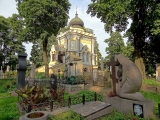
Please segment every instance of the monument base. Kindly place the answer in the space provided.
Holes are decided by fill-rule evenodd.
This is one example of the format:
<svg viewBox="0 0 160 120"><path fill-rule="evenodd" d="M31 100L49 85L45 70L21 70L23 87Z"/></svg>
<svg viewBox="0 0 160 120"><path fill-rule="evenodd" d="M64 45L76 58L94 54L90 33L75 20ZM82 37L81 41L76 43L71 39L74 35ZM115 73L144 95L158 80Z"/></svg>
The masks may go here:
<svg viewBox="0 0 160 120"><path fill-rule="evenodd" d="M144 101L138 101L130 100L118 97L110 97L109 100L110 98L110 103L113 109L116 110L121 113L127 114L136 115L142 118L146 119L157 118L155 117L154 106L154 102L153 100L149 100L147 99Z"/></svg>

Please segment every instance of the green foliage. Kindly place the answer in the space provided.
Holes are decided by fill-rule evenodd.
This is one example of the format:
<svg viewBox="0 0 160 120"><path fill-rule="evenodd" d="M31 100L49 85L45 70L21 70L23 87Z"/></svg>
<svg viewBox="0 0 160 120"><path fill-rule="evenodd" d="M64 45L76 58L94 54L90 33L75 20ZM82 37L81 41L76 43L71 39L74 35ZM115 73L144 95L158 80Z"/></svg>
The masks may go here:
<svg viewBox="0 0 160 120"><path fill-rule="evenodd" d="M16 86L16 79L1 79L0 82L1 87L0 88L0 93L3 93L8 91L12 91Z"/></svg>
<svg viewBox="0 0 160 120"><path fill-rule="evenodd" d="M16 102L18 101L17 97L9 97L5 98L1 98L0 101L0 120L15 120L19 119L20 116L18 110L16 106Z"/></svg>
<svg viewBox="0 0 160 120"><path fill-rule="evenodd" d="M84 120L84 119L80 114L76 113L71 110L69 110L69 111L58 114L53 117L54 116L50 116L50 119L53 120Z"/></svg>
<svg viewBox="0 0 160 120"><path fill-rule="evenodd" d="M58 33L59 29L65 27L68 21L69 16L68 15L70 7L70 2L69 4L68 0L60 0L56 1L50 0L17 0L18 2L18 10L22 23L24 23L24 26L20 35L23 40L27 42L33 42L31 43L41 42L43 47L43 59L45 67L45 76L48 77L49 73L48 64L47 49L49 41L49 39L52 35L56 36Z"/></svg>
<svg viewBox="0 0 160 120"><path fill-rule="evenodd" d="M62 32L63 33L69 30L71 28L68 26L65 27L60 29L58 33L59 34Z"/></svg>
<svg viewBox="0 0 160 120"><path fill-rule="evenodd" d="M46 78L45 75L45 73L43 72L36 72L35 77L37 79L42 79Z"/></svg>
<svg viewBox="0 0 160 120"><path fill-rule="evenodd" d="M94 51L97 55L97 60L99 61L97 61L100 66L100 60L102 56L99 49L99 45L97 41L98 40L95 40L94 45Z"/></svg>
<svg viewBox="0 0 160 120"><path fill-rule="evenodd" d="M41 103L45 102L48 98L48 91L43 87L38 85L34 86L31 86L31 87L27 84L24 89L20 88L17 90L16 91L16 92L19 96L21 100L20 99L20 104L24 104L27 105L31 102L33 104Z"/></svg>
<svg viewBox="0 0 160 120"><path fill-rule="evenodd" d="M0 33L0 44L1 48L0 53L0 66L2 66L2 62L6 63L4 64L3 65L3 71L5 71L7 67L6 67L7 65L12 66L12 70L15 70L16 68L17 56L14 55L19 52L24 52L25 50L23 44L22 46L22 42L17 40L17 35L15 34L14 25L16 23L12 23L16 21L12 20L14 19L14 14L13 17L9 18L6 18L2 16L0 16L0 29L1 27L0 31L1 35Z"/></svg>
<svg viewBox="0 0 160 120"><path fill-rule="evenodd" d="M147 60L150 61L149 64L154 65L151 58L153 55L157 57L160 53L156 54L154 46L158 45L159 41L156 37L159 36L159 29L160 9L159 11L160 1L158 0L125 0L121 1L117 0L92 0L92 3L89 4L88 7L87 13L92 15L90 16L95 16L105 23L105 29L106 31L111 33L114 29L117 31L121 32L123 31L127 33L128 40L134 45L134 54L135 62L138 67L139 68L143 78L145 78L145 62L144 60L146 56L146 53L149 52L151 57L147 57ZM129 21L130 19L131 23L130 28L126 31ZM146 48L146 44L148 44L152 46L150 50Z"/></svg>
<svg viewBox="0 0 160 120"><path fill-rule="evenodd" d="M160 86L160 82L155 81L157 80L149 79L145 79L142 81L144 84L156 86Z"/></svg>
<svg viewBox="0 0 160 120"><path fill-rule="evenodd" d="M109 60L110 60L110 59L113 55L124 54L126 57L131 58L132 58L133 50L134 50L133 45L132 47L130 43L127 43L127 46L125 46L124 41L121 35L118 31L114 32L113 32L109 35L112 36L104 41L104 42L108 44L108 47L106 47L106 52L108 55L106 59Z"/></svg>
<svg viewBox="0 0 160 120"><path fill-rule="evenodd" d="M17 71L15 70L13 71L9 71L5 72L4 76L5 74L5 78L6 77L10 79L18 77L17 76Z"/></svg>
<svg viewBox="0 0 160 120"><path fill-rule="evenodd" d="M43 42L37 42L32 45L31 53L31 57L29 58L31 62L35 64L36 65L36 69L37 68L43 65L44 64L43 61ZM54 35L52 35L52 36L48 38L48 43L49 43L47 47L47 57L49 58L48 61L49 63L50 59L50 52L52 45L57 45L58 44Z"/></svg>
<svg viewBox="0 0 160 120"><path fill-rule="evenodd" d="M151 92L139 91L143 94L141 95L145 95L143 96L148 99L154 100L155 110L156 115L158 115L158 104L160 101L160 93L153 93Z"/></svg>
<svg viewBox="0 0 160 120"><path fill-rule="evenodd" d="M109 115L107 115L94 119L97 120L144 120L144 119L136 117L137 116L123 114L116 111L112 111Z"/></svg>

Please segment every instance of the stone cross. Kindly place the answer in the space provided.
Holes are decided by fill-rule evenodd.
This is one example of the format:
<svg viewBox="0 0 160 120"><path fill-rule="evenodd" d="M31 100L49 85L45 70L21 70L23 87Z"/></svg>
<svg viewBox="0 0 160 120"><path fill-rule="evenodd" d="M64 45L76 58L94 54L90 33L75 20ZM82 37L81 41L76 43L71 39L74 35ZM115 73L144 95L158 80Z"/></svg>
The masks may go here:
<svg viewBox="0 0 160 120"><path fill-rule="evenodd" d="M110 76L112 80L112 82L113 92L116 93L116 83L118 83L118 79L116 77L116 66L120 65L119 64L119 63L120 62L116 61L116 57L114 56L112 56L111 61L106 63L108 64L106 65L111 66L111 72Z"/></svg>

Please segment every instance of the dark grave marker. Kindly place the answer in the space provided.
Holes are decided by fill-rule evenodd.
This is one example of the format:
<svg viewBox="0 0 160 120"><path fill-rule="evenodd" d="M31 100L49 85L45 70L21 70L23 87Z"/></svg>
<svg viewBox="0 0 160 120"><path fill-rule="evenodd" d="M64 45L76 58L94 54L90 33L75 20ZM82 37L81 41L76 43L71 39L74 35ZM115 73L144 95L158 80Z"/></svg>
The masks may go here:
<svg viewBox="0 0 160 120"><path fill-rule="evenodd" d="M50 85L52 89L57 90L57 76L54 74L51 75Z"/></svg>
<svg viewBox="0 0 160 120"><path fill-rule="evenodd" d="M17 88L24 88L25 86L25 77L27 66L26 57L27 59L27 54L25 53L18 53L18 59L17 72L18 72L17 77Z"/></svg>

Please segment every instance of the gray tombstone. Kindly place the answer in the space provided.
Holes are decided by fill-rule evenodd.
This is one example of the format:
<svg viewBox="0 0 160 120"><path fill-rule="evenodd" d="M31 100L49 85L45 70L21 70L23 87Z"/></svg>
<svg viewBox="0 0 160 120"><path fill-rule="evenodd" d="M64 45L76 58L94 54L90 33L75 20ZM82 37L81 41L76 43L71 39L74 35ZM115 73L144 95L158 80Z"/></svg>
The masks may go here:
<svg viewBox="0 0 160 120"><path fill-rule="evenodd" d="M50 83L50 87L55 90L57 90L57 77L54 73L53 75L52 73Z"/></svg>
<svg viewBox="0 0 160 120"><path fill-rule="evenodd" d="M30 74L30 78L33 79L35 78L35 71L36 67L33 63L31 66Z"/></svg>
<svg viewBox="0 0 160 120"><path fill-rule="evenodd" d="M25 77L27 66L27 60L26 62L27 54L25 53L18 53L18 58L17 73L17 88L24 88L25 86Z"/></svg>
<svg viewBox="0 0 160 120"><path fill-rule="evenodd" d="M10 66L8 64L7 67L6 71L9 72L10 70Z"/></svg>

